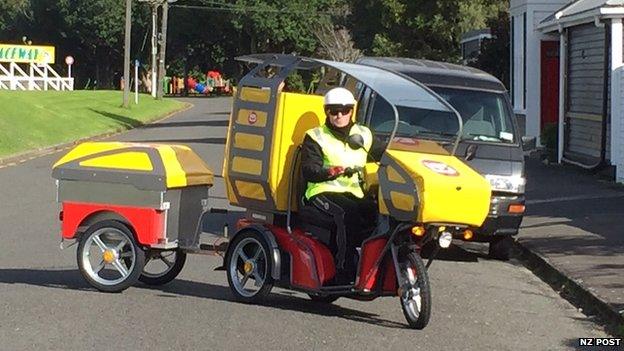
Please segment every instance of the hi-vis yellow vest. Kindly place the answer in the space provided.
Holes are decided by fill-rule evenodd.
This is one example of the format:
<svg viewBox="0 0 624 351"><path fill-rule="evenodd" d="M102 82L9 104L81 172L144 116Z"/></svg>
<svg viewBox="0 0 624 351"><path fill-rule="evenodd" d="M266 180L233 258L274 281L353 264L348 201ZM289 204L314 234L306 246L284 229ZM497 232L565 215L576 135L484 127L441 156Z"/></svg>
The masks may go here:
<svg viewBox="0 0 624 351"><path fill-rule="evenodd" d="M326 125L309 130L306 134L321 146L323 154L323 167L328 168L333 166L352 167L358 166L364 168L367 158L367 153L370 149L372 144L372 132L366 127L354 124L350 130L349 135L359 134L363 137L365 150L363 149L354 150L345 142L340 141L334 136ZM305 196L307 200L315 195L325 192L335 192L342 193L349 192L359 198L363 198L364 194L360 186L358 174L355 174L350 177L344 176L340 176L335 179L317 183L308 182Z"/></svg>

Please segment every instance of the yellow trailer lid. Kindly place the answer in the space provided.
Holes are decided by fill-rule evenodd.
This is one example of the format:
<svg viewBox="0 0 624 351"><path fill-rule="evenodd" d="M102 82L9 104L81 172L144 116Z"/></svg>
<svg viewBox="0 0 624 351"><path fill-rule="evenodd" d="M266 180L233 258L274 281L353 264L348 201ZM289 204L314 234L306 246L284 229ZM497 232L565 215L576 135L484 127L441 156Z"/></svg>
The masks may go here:
<svg viewBox="0 0 624 351"><path fill-rule="evenodd" d="M112 142L87 142L78 145L54 164L52 175L55 179L131 184L141 189L152 190L161 190L196 185L213 185L213 173L199 156L188 147L183 145L177 145L146 143Z"/></svg>

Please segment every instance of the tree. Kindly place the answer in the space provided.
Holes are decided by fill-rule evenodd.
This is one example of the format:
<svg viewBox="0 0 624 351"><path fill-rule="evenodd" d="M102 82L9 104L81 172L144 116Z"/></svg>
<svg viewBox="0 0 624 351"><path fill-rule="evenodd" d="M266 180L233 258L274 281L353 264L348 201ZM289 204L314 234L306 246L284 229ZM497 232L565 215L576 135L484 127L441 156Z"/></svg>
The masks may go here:
<svg viewBox="0 0 624 351"><path fill-rule="evenodd" d="M0 32L7 31L15 29L16 21L19 16L28 16L29 4L29 0L2 0L0 3Z"/></svg>
<svg viewBox="0 0 624 351"><path fill-rule="evenodd" d="M333 15L329 15L321 17L318 24L315 29L314 33L319 45L317 52L320 57L343 62L353 62L361 56L361 51L355 47L350 31L344 24L347 18L351 13L350 8L346 2L341 4L335 4L333 10Z"/></svg>
<svg viewBox="0 0 624 351"><path fill-rule="evenodd" d="M459 41L463 32L483 26L487 19L497 14L497 9L505 7L505 1L494 0L351 0L353 12L350 23L356 44L365 54L379 56L401 56L458 62L460 58L460 48Z"/></svg>
<svg viewBox="0 0 624 351"><path fill-rule="evenodd" d="M509 32L510 26L508 13L501 11L496 18L490 19L488 23L493 38L484 40L481 46L481 52L474 64L474 66L487 72L500 79L508 88L509 84L510 51Z"/></svg>

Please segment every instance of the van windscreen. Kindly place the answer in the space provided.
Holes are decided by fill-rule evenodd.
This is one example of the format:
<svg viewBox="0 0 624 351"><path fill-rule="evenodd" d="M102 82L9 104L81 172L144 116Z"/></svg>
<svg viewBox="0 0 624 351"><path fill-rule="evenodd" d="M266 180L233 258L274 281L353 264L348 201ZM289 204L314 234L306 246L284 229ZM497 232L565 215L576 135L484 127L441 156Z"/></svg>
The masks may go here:
<svg viewBox="0 0 624 351"><path fill-rule="evenodd" d="M461 115L463 122L463 131L462 136L464 140L472 140L488 142L509 143L515 143L515 137L514 129L506 100L503 94L491 92L437 87L430 88L452 105Z"/></svg>

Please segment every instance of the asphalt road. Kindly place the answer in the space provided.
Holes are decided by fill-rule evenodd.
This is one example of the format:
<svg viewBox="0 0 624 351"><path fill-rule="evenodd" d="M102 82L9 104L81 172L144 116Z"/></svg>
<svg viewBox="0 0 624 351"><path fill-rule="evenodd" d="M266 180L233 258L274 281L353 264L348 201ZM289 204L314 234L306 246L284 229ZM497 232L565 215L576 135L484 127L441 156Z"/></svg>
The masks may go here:
<svg viewBox="0 0 624 351"><path fill-rule="evenodd" d="M90 349L213 350L217 349L278 350L338 349L359 350L401 349L434 350L528 349L533 350L570 349L577 345L577 338L606 336L602 330L516 261L505 263L486 259L481 250L453 248L430 268L433 297L433 310L431 324L423 332L407 329L397 298L382 298L367 303L342 298L333 305L314 304L303 294L275 289L265 305L247 305L233 302L224 272L212 270L220 264L219 257L191 255L178 279L163 287L154 288L138 285L118 294L101 293L91 289L78 273L74 247L59 251L59 225L54 183L50 176L51 166L63 153L55 153L0 170L0 350L81 350ZM120 140L147 141L163 141L189 144L220 175L230 99L214 99L189 99L194 108L158 124L134 130L113 138ZM225 205L222 180L218 177L211 200L218 205Z"/></svg>

